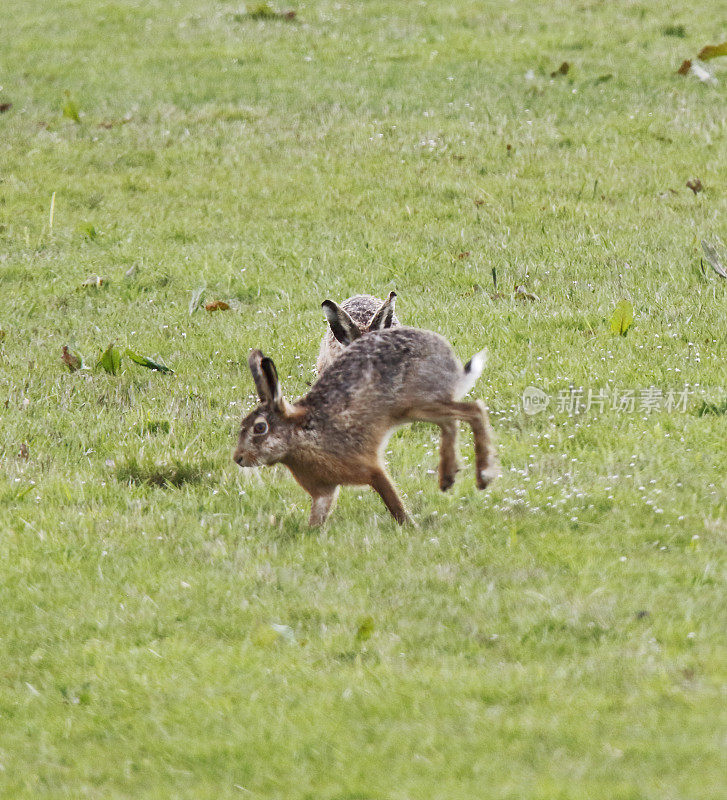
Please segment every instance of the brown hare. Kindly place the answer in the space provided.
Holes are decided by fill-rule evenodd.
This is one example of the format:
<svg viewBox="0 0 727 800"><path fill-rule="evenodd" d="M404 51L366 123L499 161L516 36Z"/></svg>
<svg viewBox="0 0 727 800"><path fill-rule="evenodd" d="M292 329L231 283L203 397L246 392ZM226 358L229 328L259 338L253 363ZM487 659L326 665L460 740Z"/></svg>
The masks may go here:
<svg viewBox="0 0 727 800"><path fill-rule="evenodd" d="M396 293L391 292L384 302L371 295L356 295L345 300L340 306L331 300L324 301L322 305L329 327L322 341L316 365L316 371L319 375L338 357L345 347L368 332L400 326L399 320L395 317L395 305Z"/></svg>
<svg viewBox="0 0 727 800"><path fill-rule="evenodd" d="M461 398L471 389L484 368L484 355L478 352L464 368L445 339L435 332L403 327L371 332L349 345L303 397L292 404L283 397L273 361L258 350L251 350L248 363L262 404L242 420L234 461L244 467L283 463L312 498L310 526L321 525L332 510L340 485L371 485L399 524L410 520L381 459L392 429L410 421L428 421L441 426L439 485L444 491L453 484L458 467L455 450L458 420L466 420L473 430L476 461L476 485L482 490L499 474L487 412L481 401L461 402Z"/></svg>

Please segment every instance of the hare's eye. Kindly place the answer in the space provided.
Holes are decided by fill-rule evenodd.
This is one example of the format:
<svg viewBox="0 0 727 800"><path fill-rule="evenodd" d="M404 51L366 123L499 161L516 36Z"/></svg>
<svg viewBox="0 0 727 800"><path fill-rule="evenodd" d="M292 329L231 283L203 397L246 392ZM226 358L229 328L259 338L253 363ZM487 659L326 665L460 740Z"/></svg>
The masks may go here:
<svg viewBox="0 0 727 800"><path fill-rule="evenodd" d="M258 435L262 435L268 432L268 423L264 420L259 420L254 424L253 429L253 434Z"/></svg>

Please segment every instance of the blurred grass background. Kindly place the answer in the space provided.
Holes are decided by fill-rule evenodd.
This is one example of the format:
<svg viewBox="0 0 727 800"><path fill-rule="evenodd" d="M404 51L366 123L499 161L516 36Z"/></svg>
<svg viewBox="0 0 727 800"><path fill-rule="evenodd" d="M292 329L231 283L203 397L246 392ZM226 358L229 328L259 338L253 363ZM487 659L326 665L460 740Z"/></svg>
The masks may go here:
<svg viewBox="0 0 727 800"><path fill-rule="evenodd" d="M701 411L705 400L724 401L725 288L702 259L703 237L725 254L725 65L712 61L717 86L675 73L682 60L725 38L717 2L670 8L655 2L299 2L294 20L250 15L257 4L7 0L0 38L0 134L0 604L0 793L7 797L541 798L725 798L725 416ZM305 392L324 325L320 301L393 290L402 322L442 331L463 359L487 345L490 363L475 392L489 404L505 474L487 495L473 488L470 432L462 435L463 472L447 496L436 489L437 429L420 424L398 432L389 445L391 470L420 526L400 532L370 490L346 488L326 531L307 531L307 499L282 468L243 473L230 461L239 417L254 401L245 355L255 345L274 357L289 395ZM571 385L614 394L625 389L690 391L686 411L566 413L555 401ZM148 372L124 360L121 375L68 371L59 357L65 343L92 365L111 341L169 364L174 376ZM608 320L620 299L632 301L636 321L626 337L611 337ZM523 415L519 398L533 384L552 396L545 414ZM231 311L189 313L192 292L202 289L201 303L224 299ZM536 303L510 297L515 284L538 296ZM91 274L104 278L99 288L81 286Z"/></svg>

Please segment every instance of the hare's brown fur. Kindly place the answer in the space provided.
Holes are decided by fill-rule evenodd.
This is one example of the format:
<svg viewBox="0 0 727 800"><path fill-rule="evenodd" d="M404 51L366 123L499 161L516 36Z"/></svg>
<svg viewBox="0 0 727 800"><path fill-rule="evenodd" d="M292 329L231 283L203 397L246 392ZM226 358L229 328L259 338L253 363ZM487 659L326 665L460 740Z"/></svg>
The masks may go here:
<svg viewBox="0 0 727 800"><path fill-rule="evenodd" d="M292 405L282 397L272 361L254 349L249 360L262 404L243 420L234 460L242 466L281 463L288 467L299 484L312 496L311 525L321 524L333 508L339 485L369 485L378 493L399 524L409 519L382 461L383 449L393 428L411 421L429 421L441 426L439 482L443 491L452 485L457 469L455 449L458 419L468 421L474 433L477 487L483 490L498 472L487 413L481 401L464 402L460 400L480 374L484 360L476 357L464 369L447 342L436 333L405 327L371 332L348 346L305 395Z"/></svg>

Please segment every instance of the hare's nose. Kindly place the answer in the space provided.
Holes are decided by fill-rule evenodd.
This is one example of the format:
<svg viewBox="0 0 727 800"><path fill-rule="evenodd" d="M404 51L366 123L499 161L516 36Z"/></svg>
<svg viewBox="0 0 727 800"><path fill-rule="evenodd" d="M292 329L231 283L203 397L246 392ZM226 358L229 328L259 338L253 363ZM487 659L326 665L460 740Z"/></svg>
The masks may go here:
<svg viewBox="0 0 727 800"><path fill-rule="evenodd" d="M240 466L244 466L244 461L242 455L237 452L233 454L233 460Z"/></svg>

